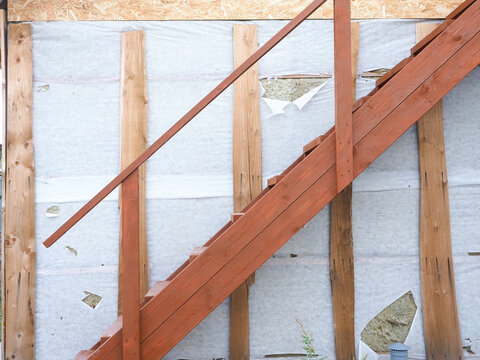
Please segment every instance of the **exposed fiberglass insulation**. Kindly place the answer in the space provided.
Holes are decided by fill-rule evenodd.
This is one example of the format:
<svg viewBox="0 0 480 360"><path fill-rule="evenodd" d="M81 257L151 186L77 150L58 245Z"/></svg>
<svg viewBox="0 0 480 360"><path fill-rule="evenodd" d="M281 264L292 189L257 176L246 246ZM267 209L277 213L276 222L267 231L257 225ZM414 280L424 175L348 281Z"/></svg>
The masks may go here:
<svg viewBox="0 0 480 360"><path fill-rule="evenodd" d="M34 85L33 117L36 173L36 231L38 258L36 305L36 359L69 360L80 350L91 348L116 317L119 227L118 192L114 192L48 250L40 243L65 221L118 172L120 141L120 70L121 32L138 29L146 30L148 93L148 144L156 139L233 69L233 22L57 22L53 23L33 23ZM147 224L151 283L164 279L184 261L194 246L200 246L228 221L233 208L232 148L233 92L230 88L216 100L155 155L147 164ZM416 130L413 126L354 182L353 206L355 269L355 324L357 341L368 322L394 301L411 290L418 309L406 341L412 355L419 359L425 356L421 307L419 260L419 181ZM329 233L329 210L327 206L256 272L256 282L250 289L251 349L252 359L271 354L302 353L301 331L295 317L314 335L316 352L334 359L334 345L328 253ZM462 338L480 342L480 317L479 296L480 258L467 255L480 249L480 144L478 140L480 104L480 70L476 69L445 97L444 101L445 139L450 191L451 225L458 307ZM292 104L286 106L283 114L271 116L271 109L261 101L263 181L283 171L301 152L304 145L330 128L334 121L334 96L332 79L301 110ZM333 27L331 21L307 21L259 62L260 79L293 74L333 74ZM359 73L374 69L390 68L407 56L415 41L415 21L364 21L360 28ZM228 357L229 325L229 303L227 299L167 355L167 359L207 359ZM263 44L286 23L281 21L258 21L258 42ZM364 95L374 87L374 80L358 78L357 97ZM91 293L101 297L94 310L82 301Z"/></svg>

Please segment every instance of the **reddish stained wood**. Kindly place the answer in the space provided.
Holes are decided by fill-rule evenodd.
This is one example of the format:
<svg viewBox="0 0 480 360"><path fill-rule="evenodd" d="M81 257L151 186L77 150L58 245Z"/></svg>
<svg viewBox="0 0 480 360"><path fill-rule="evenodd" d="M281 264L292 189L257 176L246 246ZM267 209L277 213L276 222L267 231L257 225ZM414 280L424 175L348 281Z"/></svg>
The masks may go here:
<svg viewBox="0 0 480 360"><path fill-rule="evenodd" d="M299 189L309 188L313 178L321 177L335 162L335 149L332 135L307 157L293 168L283 181L264 195L265 201L260 201L239 221L231 227L231 231L227 231L210 246L205 255L178 274L164 291L142 308L142 334L144 339L155 331L156 325L164 322L167 314L171 314L178 305L178 300L173 300L178 296L184 296L187 300L195 290L194 283L203 284L211 278L220 265L232 257L238 247L244 248L244 243L256 233L267 227L267 218L278 216L284 202L292 202L293 197L297 198ZM406 74L413 79L424 76L423 82L431 78L427 83L421 86L417 85L407 100L396 97L396 102L384 102L382 106L389 106L391 110L382 111L371 106L363 107L355 114L354 129L359 139L355 147L355 176L359 175L366 167L435 103L442 97L480 62L480 49L478 36L451 58L446 48L454 53L458 50L458 42L441 40L444 48L439 55L449 58L447 62L441 61L437 70L425 68L428 58L432 56L427 49L415 59L408 71L403 71L399 74ZM92 359L117 359L120 337L117 335L100 347ZM402 75L390 81L388 86L381 89L376 96L390 99L406 85ZM462 19L471 26L470 30L478 28L479 21L471 21L476 19L476 8ZM156 333L148 339L153 343L168 348L165 340ZM330 169L330 185L335 173ZM457 32L450 32L450 37L457 38ZM385 113L389 116L378 117L377 113ZM192 318L193 323L188 326L196 326L196 320Z"/></svg>
<svg viewBox="0 0 480 360"><path fill-rule="evenodd" d="M198 103L158 139L144 152L133 162L118 175L58 229L47 239L43 243L46 247L50 247L54 243L110 193L130 174L148 159L187 124L207 106L230 86L234 82L284 38L296 28L317 9L327 1L325 0L316 0L306 8L244 62L238 67L214 89Z"/></svg>
<svg viewBox="0 0 480 360"><path fill-rule="evenodd" d="M315 215L319 207L310 206L311 201L327 201L335 195L335 149L333 135L327 139L305 159L299 158L283 181L266 193L263 201L259 201L236 223L227 229L207 250L204 255L191 265L182 270L160 294L142 308L142 339L148 338L149 346L145 340L142 351L152 351L152 346L168 348L170 344L160 331L152 332L170 316L181 303L180 297L190 301L198 301L196 311L188 313L194 315L185 326L193 328L206 314L200 314L198 306L202 305L211 307L210 311L217 305L216 300L205 302L205 297L195 298L191 296L201 288L207 291L209 299L213 299L211 291L223 291L217 286L203 286L226 264L233 265L233 260L241 262L241 270L236 276L245 277L248 272L262 264L252 260L252 254L248 253L243 258L234 255L241 251L248 251L244 244L250 244L251 239L255 239L255 244L261 244L277 248L286 240L278 238L279 242L274 243L277 238L270 233L265 233L265 238L255 235L266 229L277 229L282 234L281 226L275 227L271 221L284 214L287 218L281 218L279 224L286 224L293 215L283 209L297 199L305 189L309 189L302 198L307 200L306 209ZM459 28L449 32L442 40L442 51L438 51L438 46L431 50L429 46L413 61L408 70L403 71L376 94L374 98L355 113L353 125L358 138L354 149L355 177L359 174L379 155L480 62L480 37L471 38L479 29L478 7L475 7L460 18ZM92 359L118 359L122 336L118 334L99 348ZM405 81L404 76L409 77L414 84L410 93L406 95L400 91L410 83ZM458 42L458 33L463 27L467 27L465 41ZM267 252L256 249L254 253L256 257L269 256ZM178 329L177 334L165 334L171 338L181 337L180 333L188 330ZM435 53L444 58L439 61L428 61ZM310 192L315 188L311 184L326 181L318 185L318 194ZM243 280L238 279L230 284L233 288ZM298 231L301 227L297 222L292 231ZM416 84L414 80L423 77L421 84ZM162 357L161 353L156 353L152 358ZM388 101L381 102L377 99L387 99ZM328 198L319 200L323 195Z"/></svg>
<svg viewBox="0 0 480 360"><path fill-rule="evenodd" d="M433 29L427 36L423 37L423 39L417 42L417 44L411 49L411 53L414 57L416 55L422 50L434 39L450 25L453 21L454 20L446 20L441 24L430 24L432 25L431 29Z"/></svg>
<svg viewBox="0 0 480 360"><path fill-rule="evenodd" d="M122 287L123 315L122 340L123 346L123 359L134 360L140 360L140 256L139 223L139 171L137 170L127 177L123 183L121 188L122 200L122 248L123 252L122 263L123 289Z"/></svg>
<svg viewBox="0 0 480 360"><path fill-rule="evenodd" d="M150 289L145 296L145 300L150 301L153 297L157 295L168 285L169 281L157 281Z"/></svg>
<svg viewBox="0 0 480 360"><path fill-rule="evenodd" d="M350 183L331 201L330 216L330 273L334 327L336 359L355 359L355 331L354 316L355 302L354 273L353 235L352 212L352 184ZM356 84L359 42L359 23L352 23L352 50L351 55L352 59L351 78L352 98L356 98Z"/></svg>
<svg viewBox="0 0 480 360"><path fill-rule="evenodd" d="M380 88L408 64L412 59L412 57L409 57L404 59L393 68L382 76L376 81L376 84L377 88Z"/></svg>
<svg viewBox="0 0 480 360"><path fill-rule="evenodd" d="M441 100L417 122L419 151L420 181L420 262L421 272L423 321L427 359L463 359L463 352L457 308L452 255L448 185L443 126L443 113L442 100ZM436 23L417 24L417 40L421 40L426 35L437 27Z"/></svg>
<svg viewBox="0 0 480 360"><path fill-rule="evenodd" d="M208 247L194 247L191 253L190 254L189 258L189 262L192 262L200 256L207 248Z"/></svg>
<svg viewBox="0 0 480 360"><path fill-rule="evenodd" d="M449 14L446 18L446 20L455 19L461 15L467 8L471 6L473 2L478 1L476 0L466 0L459 6Z"/></svg>
<svg viewBox="0 0 480 360"><path fill-rule="evenodd" d="M234 223L241 218L244 214L245 213L233 213L231 217L232 224L233 223Z"/></svg>
<svg viewBox="0 0 480 360"><path fill-rule="evenodd" d="M267 180L267 185L268 187L272 187L276 185L284 176L282 175L277 175Z"/></svg>
<svg viewBox="0 0 480 360"><path fill-rule="evenodd" d="M353 153L352 130L352 113L351 109L352 99L351 72L351 36L350 13L350 0L334 0L334 47L335 69L334 73L335 89L335 116L336 138L336 153L337 191L339 192L345 188L353 179Z"/></svg>
<svg viewBox="0 0 480 360"><path fill-rule="evenodd" d="M368 101L371 97L371 96L366 95L368 96L365 96L356 101L352 107L352 113L354 113L356 111Z"/></svg>

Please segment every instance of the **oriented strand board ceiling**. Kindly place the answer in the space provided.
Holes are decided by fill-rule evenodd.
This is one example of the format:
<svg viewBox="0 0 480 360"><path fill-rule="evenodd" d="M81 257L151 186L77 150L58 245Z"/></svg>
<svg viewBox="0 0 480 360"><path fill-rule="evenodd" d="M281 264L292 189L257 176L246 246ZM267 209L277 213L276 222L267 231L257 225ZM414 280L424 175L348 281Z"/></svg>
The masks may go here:
<svg viewBox="0 0 480 360"><path fill-rule="evenodd" d="M8 5L8 21L47 21L70 20L207 20L278 19L291 19L312 2L307 0L292 1L288 0L137 0L52 0L48 1L42 0L9 0ZM352 0L352 18L360 19L379 18L443 18L459 5L463 0ZM330 0L315 13L311 18L331 18L333 14L332 7L333 0Z"/></svg>

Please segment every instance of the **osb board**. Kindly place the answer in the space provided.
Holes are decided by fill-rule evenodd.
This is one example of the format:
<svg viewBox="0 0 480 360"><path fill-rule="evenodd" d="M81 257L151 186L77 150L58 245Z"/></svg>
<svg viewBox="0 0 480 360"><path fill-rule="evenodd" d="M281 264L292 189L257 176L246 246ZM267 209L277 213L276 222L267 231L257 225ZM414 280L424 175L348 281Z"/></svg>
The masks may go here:
<svg viewBox="0 0 480 360"><path fill-rule="evenodd" d="M162 0L122 0L118 1L108 0L53 0L46 2L42 0L9 0L8 5L8 21L48 21L71 20L208 20L273 19L291 19L307 6L312 0L301 0L293 2L286 0ZM444 18L454 9L461 4L462 0L352 0L351 5L351 12L352 18L360 19L379 18ZM332 18L333 13L332 6L333 0L330 0L315 13L311 18Z"/></svg>

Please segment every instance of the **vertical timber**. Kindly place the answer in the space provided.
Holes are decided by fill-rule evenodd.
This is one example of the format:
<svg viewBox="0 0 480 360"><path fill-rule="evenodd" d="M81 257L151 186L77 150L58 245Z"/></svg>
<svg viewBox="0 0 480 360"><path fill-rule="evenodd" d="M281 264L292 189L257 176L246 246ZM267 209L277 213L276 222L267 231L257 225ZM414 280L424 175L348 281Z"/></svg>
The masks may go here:
<svg viewBox="0 0 480 360"><path fill-rule="evenodd" d="M4 349L4 358L10 360L34 360L35 284L36 270L35 221L35 180L32 125L32 35L30 24L11 24L9 28L8 79L7 149L8 155L6 167L6 198L4 251L5 305L4 322L5 326Z"/></svg>
<svg viewBox="0 0 480 360"><path fill-rule="evenodd" d="M330 274L334 323L334 327L336 358L341 359L355 359L355 353L354 298L354 265L352 211L352 184L348 184L331 202L330 217ZM351 23L351 75L352 99L356 99L356 87L359 41L359 22Z"/></svg>
<svg viewBox="0 0 480 360"><path fill-rule="evenodd" d="M255 65L234 83L234 116L233 141L234 212L239 213L262 191L261 142L261 132L258 75L258 65ZM250 360L249 343L249 285L254 282L254 273L250 278L239 286L231 295L230 322L230 360ZM243 25L237 24L233 26L234 38L234 64L235 68L239 66L252 54L257 50L257 25Z"/></svg>
<svg viewBox="0 0 480 360"><path fill-rule="evenodd" d="M457 309L452 255L448 183L446 164L443 124L443 112L442 101L440 101L420 119L417 124L419 151L420 180L421 184L420 195L420 258L422 294L423 321L427 359L449 359L456 360L463 359L463 353ZM417 25L417 42L421 40L438 26L438 24L424 23Z"/></svg>
<svg viewBox="0 0 480 360"><path fill-rule="evenodd" d="M148 107L145 50L145 31L133 31L122 34L121 96L121 145L120 168L124 169L140 155L144 152L147 146L148 118ZM149 288L148 248L146 226L146 163L139 168L139 214L140 258L140 299L143 299ZM122 315L122 270L121 266L123 250L120 246L119 260L118 297L118 313ZM121 196L118 202L121 208Z"/></svg>
<svg viewBox="0 0 480 360"><path fill-rule="evenodd" d="M128 360L140 360L140 283L139 222L139 170L137 169L124 180L121 190L122 202L122 223L121 221L122 243L121 245L124 256L122 257L123 281L122 295L123 305L123 325L122 332L123 354L123 359Z"/></svg>
<svg viewBox="0 0 480 360"><path fill-rule="evenodd" d="M353 148L352 125L352 110L351 106L352 102L351 77L351 35L350 0L334 0L334 54L335 116L336 152L336 169L337 191L338 193L353 181Z"/></svg>

